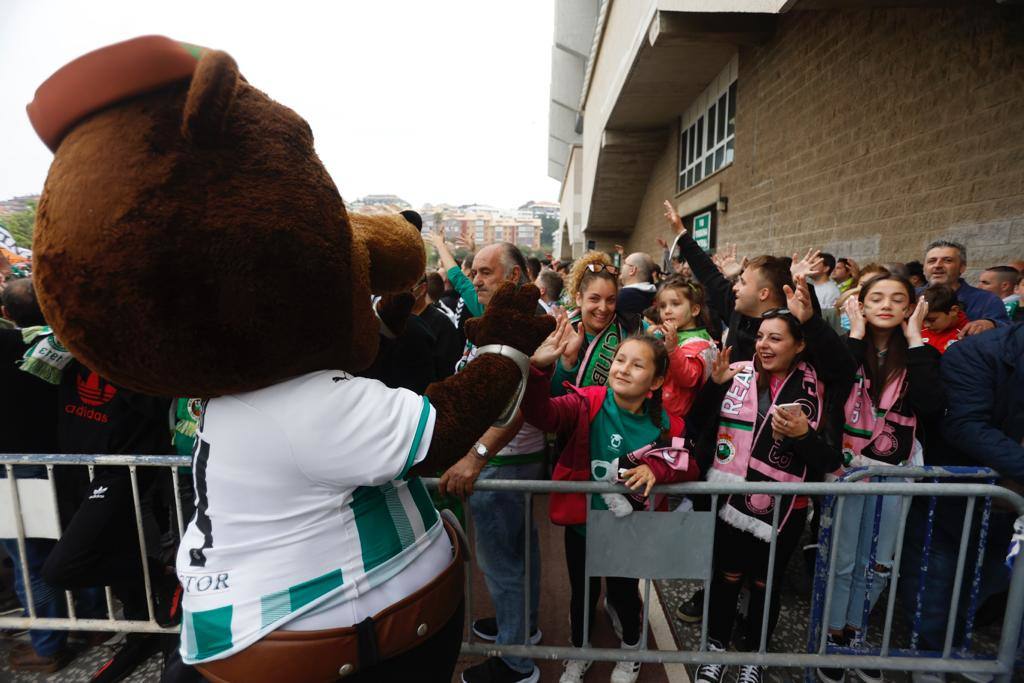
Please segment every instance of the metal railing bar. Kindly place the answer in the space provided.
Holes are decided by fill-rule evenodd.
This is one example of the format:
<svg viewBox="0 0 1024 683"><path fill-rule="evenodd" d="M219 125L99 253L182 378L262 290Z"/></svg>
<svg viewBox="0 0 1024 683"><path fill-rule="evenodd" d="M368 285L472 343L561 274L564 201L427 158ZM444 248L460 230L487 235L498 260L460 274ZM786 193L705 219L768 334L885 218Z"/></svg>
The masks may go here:
<svg viewBox="0 0 1024 683"><path fill-rule="evenodd" d="M912 498L904 495L901 499L901 509L899 526L896 543L896 550L890 574L890 581L881 651L882 656L888 656L891 638L899 573L902 561L902 553L907 521L910 509Z"/></svg>
<svg viewBox="0 0 1024 683"><path fill-rule="evenodd" d="M961 652L966 654L973 636L973 632L976 613L978 606L985 553L992 507L992 498L985 498L977 543L977 552L971 588L965 620L964 633L961 643Z"/></svg>
<svg viewBox="0 0 1024 683"><path fill-rule="evenodd" d="M715 518L712 525L712 529L711 548L709 548L707 563L707 568L703 584L704 590L703 599L700 644L699 648L701 652L707 650L709 609L711 588L714 568L713 563L715 544L717 540L717 525L718 503L719 495L714 493L711 497L711 511Z"/></svg>
<svg viewBox="0 0 1024 683"><path fill-rule="evenodd" d="M838 533L841 528L845 497L837 496L834 510L832 526L832 537L825 591L823 610L823 625L820 637L819 648L819 653L825 653L827 645L827 638L829 630L827 622L831 607L835 578L836 563L838 551Z"/></svg>
<svg viewBox="0 0 1024 683"><path fill-rule="evenodd" d="M9 464L5 466L8 483L10 489L17 534L16 542L19 554L19 562L22 574L22 584L25 595L29 617L33 619L36 618L35 602L31 584L32 582L28 567L26 549L26 539L18 489L13 466Z"/></svg>
<svg viewBox="0 0 1024 683"><path fill-rule="evenodd" d="M135 466L129 466L129 471L136 522L140 556L142 567L149 622L155 622L155 614L153 602L152 584L150 574L143 528L137 473Z"/></svg>
<svg viewBox="0 0 1024 683"><path fill-rule="evenodd" d="M765 654L767 645L767 636L771 603L771 593L773 588L777 546L778 528L782 496L775 496L772 525L769 548L768 572L766 577L765 594L760 635L759 653Z"/></svg>
<svg viewBox="0 0 1024 683"><path fill-rule="evenodd" d="M55 479L54 465L48 464L46 467L47 476L51 498L51 503L56 513L58 528L63 536L63 529L60 518ZM64 591L68 615L68 618L74 622L77 618L74 602L74 596L69 589Z"/></svg>
<svg viewBox="0 0 1024 683"><path fill-rule="evenodd" d="M872 517L872 532L867 565L864 569L865 573L865 593L863 597L861 625L868 624L872 606L870 597L874 582L877 578L876 571L878 557L877 555L881 524L882 508L886 497L876 495L874 511ZM855 572L859 569L854 567Z"/></svg>
<svg viewBox="0 0 1024 683"><path fill-rule="evenodd" d="M177 466L171 468L172 483L175 511L179 541L183 538L185 531L181 502L180 479Z"/></svg>
<svg viewBox="0 0 1024 683"><path fill-rule="evenodd" d="M524 496L524 620L524 643L529 644L532 633L530 620L531 616L531 574L532 508L532 493L525 491Z"/></svg>
<svg viewBox="0 0 1024 683"><path fill-rule="evenodd" d="M959 608L964 569L966 562L967 549L971 530L976 499L971 497L967 502L961 537L961 542L959 547L950 608L947 624L942 657L949 657L952 649L952 643L956 626L956 618Z"/></svg>
<svg viewBox="0 0 1024 683"><path fill-rule="evenodd" d="M910 644L911 649L917 649L921 625L924 593L930 561L931 546L934 529L934 521L937 504L937 498L933 496L929 500L929 504L923 549L921 556L921 565L919 573L919 583L915 600L915 608L912 622Z"/></svg>

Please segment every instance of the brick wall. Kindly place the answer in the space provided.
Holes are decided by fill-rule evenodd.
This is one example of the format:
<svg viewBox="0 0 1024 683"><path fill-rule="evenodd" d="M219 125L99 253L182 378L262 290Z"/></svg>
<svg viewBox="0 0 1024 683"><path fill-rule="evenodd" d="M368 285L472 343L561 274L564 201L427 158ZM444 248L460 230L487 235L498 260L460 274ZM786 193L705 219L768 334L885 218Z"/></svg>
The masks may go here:
<svg viewBox="0 0 1024 683"><path fill-rule="evenodd" d="M717 182L729 200L727 212L719 215L718 243L737 242L743 254L786 254L813 246L865 262L922 260L924 247L930 240L946 236L967 244L972 277L983 267L1024 257L1024 12L1019 8L1001 8L995 5L953 9L893 9L792 12L779 18L776 33L766 45L740 49L735 163L689 191ZM672 130L661 158L654 167L628 248L655 252L657 237L666 234L660 203L667 198L685 199L687 194L675 195L678 132Z"/></svg>

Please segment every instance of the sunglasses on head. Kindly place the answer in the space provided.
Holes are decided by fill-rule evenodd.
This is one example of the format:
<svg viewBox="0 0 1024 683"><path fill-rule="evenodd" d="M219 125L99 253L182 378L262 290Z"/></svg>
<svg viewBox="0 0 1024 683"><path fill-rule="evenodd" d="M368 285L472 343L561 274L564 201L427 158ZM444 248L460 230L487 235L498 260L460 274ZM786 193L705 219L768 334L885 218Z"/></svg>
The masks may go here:
<svg viewBox="0 0 1024 683"><path fill-rule="evenodd" d="M784 308L775 308L764 311L761 315L761 319L769 319L781 317L788 317L796 319L789 309L782 307Z"/></svg>
<svg viewBox="0 0 1024 683"><path fill-rule="evenodd" d="M588 271L596 273L602 271L606 271L613 275L619 275L619 269L613 265L601 263L590 263L585 267Z"/></svg>

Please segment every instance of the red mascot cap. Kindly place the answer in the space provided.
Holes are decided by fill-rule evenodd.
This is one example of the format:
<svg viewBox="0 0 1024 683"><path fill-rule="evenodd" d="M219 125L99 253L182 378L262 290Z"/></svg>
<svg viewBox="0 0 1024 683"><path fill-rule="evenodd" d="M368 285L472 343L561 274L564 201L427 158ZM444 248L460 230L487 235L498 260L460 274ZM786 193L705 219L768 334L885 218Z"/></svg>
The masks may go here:
<svg viewBox="0 0 1024 683"><path fill-rule="evenodd" d="M175 41L163 36L144 36L101 48L77 58L59 69L36 90L33 101L26 106L33 128L50 150L55 152L65 134L82 118L107 106L130 97L148 92L183 79L191 77L205 48Z"/></svg>

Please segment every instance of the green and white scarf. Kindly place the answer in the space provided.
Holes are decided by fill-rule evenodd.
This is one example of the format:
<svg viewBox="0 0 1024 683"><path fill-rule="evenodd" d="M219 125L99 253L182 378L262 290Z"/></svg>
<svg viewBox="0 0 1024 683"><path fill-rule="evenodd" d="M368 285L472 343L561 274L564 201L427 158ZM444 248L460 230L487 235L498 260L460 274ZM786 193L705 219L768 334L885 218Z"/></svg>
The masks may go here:
<svg viewBox="0 0 1024 683"><path fill-rule="evenodd" d="M612 361L619 345L628 335L625 328L616 316L607 327L590 340L581 362L579 364L575 384L580 387L585 386L602 386L606 385ZM578 321L576 325L582 325L582 321ZM569 322L575 322L572 317Z"/></svg>
<svg viewBox="0 0 1024 683"><path fill-rule="evenodd" d="M63 371L72 359L72 355L57 339L49 326L36 326L22 329L22 337L25 344L33 344L26 352L19 363L20 369L53 384L60 384Z"/></svg>

